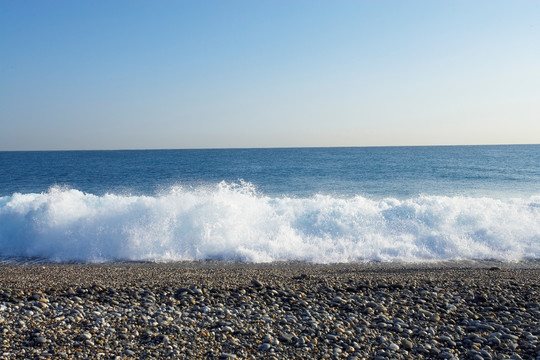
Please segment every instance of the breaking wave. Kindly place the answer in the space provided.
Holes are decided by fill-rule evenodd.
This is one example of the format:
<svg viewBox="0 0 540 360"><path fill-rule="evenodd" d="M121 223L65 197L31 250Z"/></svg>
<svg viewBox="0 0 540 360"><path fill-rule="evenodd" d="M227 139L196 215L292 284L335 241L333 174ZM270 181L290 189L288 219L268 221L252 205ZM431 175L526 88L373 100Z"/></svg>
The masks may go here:
<svg viewBox="0 0 540 360"><path fill-rule="evenodd" d="M229 260L249 262L302 261L321 263L375 261L414 261L479 259L486 260L515 261L540 258L540 195L524 199L507 199L435 196L420 196L408 199L391 198L375 200L360 196L343 198L320 194L305 198L269 197L260 193L249 183L222 183L212 186L189 188L177 186L155 196L134 196L118 194L93 195L74 189L54 187L45 193L16 194L0 198L0 258L37 258L49 261L66 262Z"/></svg>

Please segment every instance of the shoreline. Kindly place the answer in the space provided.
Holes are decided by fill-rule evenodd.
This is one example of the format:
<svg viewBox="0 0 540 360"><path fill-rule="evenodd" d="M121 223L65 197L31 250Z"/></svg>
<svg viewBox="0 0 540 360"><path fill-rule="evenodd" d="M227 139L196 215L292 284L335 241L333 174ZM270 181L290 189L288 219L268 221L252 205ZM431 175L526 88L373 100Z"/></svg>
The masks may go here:
<svg viewBox="0 0 540 360"><path fill-rule="evenodd" d="M130 358L289 359L293 358L462 359L533 359L540 356L540 261L505 263L491 261L475 262L324 264L291 263L256 264L209 262L70 264L0 264L0 329L3 340L0 344L0 359L25 358Z"/></svg>

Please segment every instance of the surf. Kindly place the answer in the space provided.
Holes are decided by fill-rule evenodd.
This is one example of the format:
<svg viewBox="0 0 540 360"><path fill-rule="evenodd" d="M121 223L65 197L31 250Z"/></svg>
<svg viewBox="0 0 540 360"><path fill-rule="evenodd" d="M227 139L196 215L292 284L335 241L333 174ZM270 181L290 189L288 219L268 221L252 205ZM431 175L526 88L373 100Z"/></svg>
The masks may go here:
<svg viewBox="0 0 540 360"><path fill-rule="evenodd" d="M404 199L391 198L373 199L359 195L344 197L321 194L305 197L267 196L249 182L221 182L213 185L199 186L173 186L153 195L135 195L116 193L97 195L70 188L54 187L43 193L16 193L0 198L0 258L35 258L56 262L227 260L255 263L282 261L302 261L316 263L349 263L366 261L409 262L456 260L482 260L515 261L540 258L540 196L505 199L487 197L441 196L422 195Z"/></svg>

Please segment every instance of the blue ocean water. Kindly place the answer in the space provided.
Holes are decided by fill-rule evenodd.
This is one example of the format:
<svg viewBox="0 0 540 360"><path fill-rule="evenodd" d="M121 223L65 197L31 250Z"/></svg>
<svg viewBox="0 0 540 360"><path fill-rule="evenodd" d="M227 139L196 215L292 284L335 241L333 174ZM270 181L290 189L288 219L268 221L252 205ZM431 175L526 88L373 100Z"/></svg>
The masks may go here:
<svg viewBox="0 0 540 360"><path fill-rule="evenodd" d="M540 258L540 145L497 146L250 149L110 151L0 152L0 258L36 258L51 261L80 261L84 262L123 261L231 260L253 262L298 260L311 262L414 261L478 259L509 261Z"/></svg>

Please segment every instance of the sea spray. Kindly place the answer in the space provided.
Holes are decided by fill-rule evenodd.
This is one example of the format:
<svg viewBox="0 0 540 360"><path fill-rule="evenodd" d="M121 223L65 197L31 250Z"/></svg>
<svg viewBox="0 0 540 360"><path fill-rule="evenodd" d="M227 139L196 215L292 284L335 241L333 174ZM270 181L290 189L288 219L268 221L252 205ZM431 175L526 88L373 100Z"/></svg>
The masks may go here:
<svg viewBox="0 0 540 360"><path fill-rule="evenodd" d="M251 183L221 183L211 186L189 187L175 186L152 196L133 196L122 194L93 195L74 189L55 187L44 193L15 194L0 198L0 258L30 257L59 262L74 261L88 262L127 261L230 260L249 262L262 262L295 260L321 263L371 261L410 261L484 259L511 261L540 258L540 196L509 199L454 196L421 196L405 199L371 199L361 196L340 197L320 194L302 198L286 197L270 197L258 192Z"/></svg>

